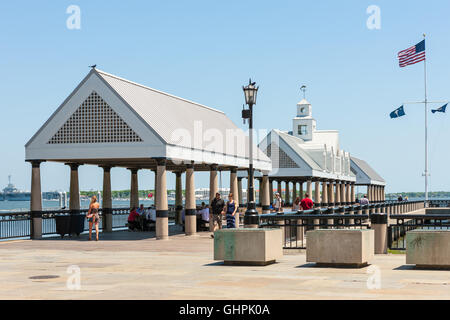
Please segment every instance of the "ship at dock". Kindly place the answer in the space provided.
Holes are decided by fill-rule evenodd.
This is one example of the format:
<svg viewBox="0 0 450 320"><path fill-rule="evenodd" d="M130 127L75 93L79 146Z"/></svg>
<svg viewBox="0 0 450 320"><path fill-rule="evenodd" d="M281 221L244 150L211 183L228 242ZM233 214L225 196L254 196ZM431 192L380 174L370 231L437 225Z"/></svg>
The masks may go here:
<svg viewBox="0 0 450 320"><path fill-rule="evenodd" d="M29 192L20 190L15 187L11 182L11 175L9 175L8 178L9 182L7 186L4 188L2 192L0 192L0 201L29 201L31 197L31 193Z"/></svg>

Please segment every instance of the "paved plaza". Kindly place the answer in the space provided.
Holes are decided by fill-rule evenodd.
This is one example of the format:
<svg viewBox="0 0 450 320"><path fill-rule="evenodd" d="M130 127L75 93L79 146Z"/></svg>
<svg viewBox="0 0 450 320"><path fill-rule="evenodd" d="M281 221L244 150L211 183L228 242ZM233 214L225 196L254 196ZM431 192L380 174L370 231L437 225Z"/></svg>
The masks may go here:
<svg viewBox="0 0 450 320"><path fill-rule="evenodd" d="M305 252L288 252L275 264L263 267L226 266L221 262L213 261L213 240L207 232L188 237L173 228L168 241L155 240L154 233L118 232L101 235L100 241L87 241L87 235L72 239L19 240L0 242L0 299L155 299L352 299L450 299L450 271L438 270L417 270L405 264L405 254L377 255L373 262L374 267L358 269L320 268L306 262ZM80 273L80 287L76 290L68 289L67 283L69 279L69 288L76 288L76 274L67 272L78 268L71 265L79 266ZM376 289L378 281L371 281L380 275L380 289Z"/></svg>

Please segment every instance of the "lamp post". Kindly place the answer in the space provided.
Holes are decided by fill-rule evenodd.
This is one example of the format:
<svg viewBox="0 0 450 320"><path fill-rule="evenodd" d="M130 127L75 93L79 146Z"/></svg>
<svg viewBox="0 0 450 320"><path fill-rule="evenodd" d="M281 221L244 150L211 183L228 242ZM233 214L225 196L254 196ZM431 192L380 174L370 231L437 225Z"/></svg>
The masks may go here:
<svg viewBox="0 0 450 320"><path fill-rule="evenodd" d="M252 83L250 78L248 86L243 87L246 103L249 107L249 109L243 109L242 114L244 121L247 119L249 120L249 174L248 172L249 180L249 193L247 199L247 209L245 213L244 220L244 227L249 228L259 228L259 216L256 210L256 206L254 196L254 181L253 158L253 106L256 102L258 87L255 87L255 82Z"/></svg>

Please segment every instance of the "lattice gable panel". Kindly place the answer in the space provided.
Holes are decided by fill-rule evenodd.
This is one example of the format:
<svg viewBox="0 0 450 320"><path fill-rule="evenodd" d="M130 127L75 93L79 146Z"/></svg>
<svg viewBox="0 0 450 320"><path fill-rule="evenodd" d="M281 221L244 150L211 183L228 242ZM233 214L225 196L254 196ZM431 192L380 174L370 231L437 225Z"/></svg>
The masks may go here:
<svg viewBox="0 0 450 320"><path fill-rule="evenodd" d="M270 159L271 157L273 167L276 168L299 168L298 164L290 157L286 154L286 152L278 147L278 145L274 144L271 143L264 152Z"/></svg>
<svg viewBox="0 0 450 320"><path fill-rule="evenodd" d="M52 138L46 143L48 144L107 143L120 143L141 142L143 141L117 113L94 91L89 96L64 124Z"/></svg>

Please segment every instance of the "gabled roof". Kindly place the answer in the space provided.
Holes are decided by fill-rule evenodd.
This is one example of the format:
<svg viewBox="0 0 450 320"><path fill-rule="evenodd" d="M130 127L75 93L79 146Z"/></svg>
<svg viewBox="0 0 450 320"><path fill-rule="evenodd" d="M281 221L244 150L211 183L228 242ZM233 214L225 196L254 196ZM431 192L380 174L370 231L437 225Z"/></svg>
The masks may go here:
<svg viewBox="0 0 450 320"><path fill-rule="evenodd" d="M191 137L195 137L195 130L201 128L202 133L213 130L221 131L225 140L227 130L237 130L243 132L223 112L188 100L180 98L116 76L96 69L98 75L145 121L167 144L173 144L172 138L172 134L184 130L189 133ZM236 148L236 155L242 157L248 157L248 139L245 140L246 148ZM208 151L216 151L212 144L204 139L202 134L201 141L203 145L198 147ZM186 139L181 141L177 141L177 146L191 148L193 143ZM255 155L258 159L269 160L258 148L254 148ZM226 145L224 142L224 150Z"/></svg>
<svg viewBox="0 0 450 320"><path fill-rule="evenodd" d="M301 157L311 168L311 169L320 171L323 170L309 155L304 149L300 147L302 140L287 133L275 129L272 131L275 131L283 141L285 141L293 151Z"/></svg>
<svg viewBox="0 0 450 320"><path fill-rule="evenodd" d="M83 162L110 159L146 159L166 157L173 160L193 161L209 164L213 163L225 166L248 167L249 138L243 130L238 127L221 111L144 86L139 84L93 68L89 73L26 144L25 151L27 160L70 161L79 160ZM271 170L271 161L255 144L254 151L254 168L258 170ZM119 137L123 126L111 120L112 114L129 127L125 132L132 131L141 139L129 138L129 134ZM86 130L85 119L96 119L100 117L103 121L97 123L99 130ZM86 111L86 115L77 115L78 110ZM106 127L114 122L111 133ZM102 143L100 148L92 148L96 143ZM76 136L84 139L72 139ZM83 138L89 134L89 139ZM92 140L90 134L95 136Z"/></svg>
<svg viewBox="0 0 450 320"><path fill-rule="evenodd" d="M384 184L385 184L385 180L365 161L351 156L351 160L353 164L357 166L370 180Z"/></svg>

